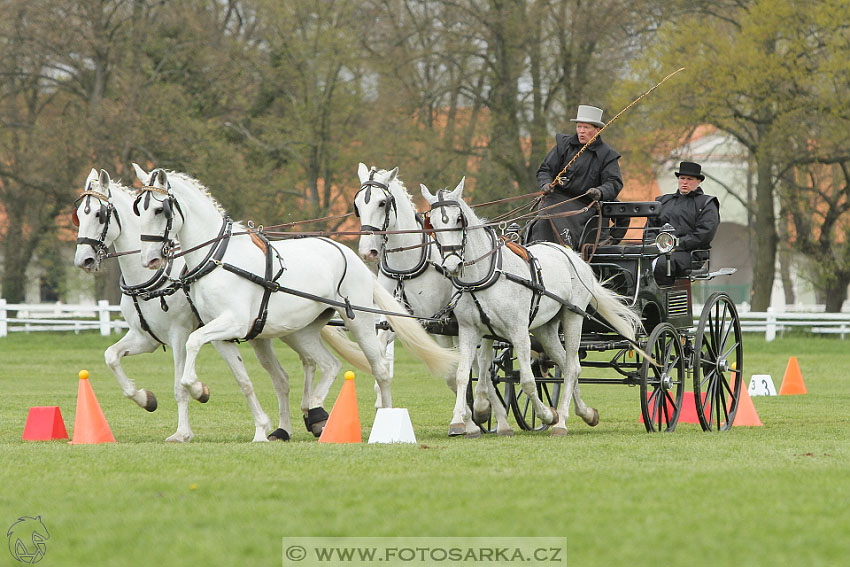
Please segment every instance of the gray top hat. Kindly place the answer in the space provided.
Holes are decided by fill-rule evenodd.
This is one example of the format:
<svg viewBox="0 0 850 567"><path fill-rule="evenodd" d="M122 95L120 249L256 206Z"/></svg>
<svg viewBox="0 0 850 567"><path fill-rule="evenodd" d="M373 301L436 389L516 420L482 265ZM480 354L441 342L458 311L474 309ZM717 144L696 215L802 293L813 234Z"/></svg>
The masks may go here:
<svg viewBox="0 0 850 567"><path fill-rule="evenodd" d="M579 105L576 118L570 120L573 122L589 123L600 128L606 126L602 119L603 110L597 107L586 105Z"/></svg>

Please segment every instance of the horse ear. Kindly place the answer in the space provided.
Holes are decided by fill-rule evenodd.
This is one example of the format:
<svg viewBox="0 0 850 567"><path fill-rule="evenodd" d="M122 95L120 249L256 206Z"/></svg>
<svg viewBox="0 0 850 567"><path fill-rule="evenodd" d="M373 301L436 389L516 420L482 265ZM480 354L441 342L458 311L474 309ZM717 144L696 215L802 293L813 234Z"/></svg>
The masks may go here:
<svg viewBox="0 0 850 567"><path fill-rule="evenodd" d="M465 183L465 175L460 181L456 187L454 191L456 200L460 200L462 196Z"/></svg>
<svg viewBox="0 0 850 567"><path fill-rule="evenodd" d="M142 183L143 185L147 185L149 183L150 175L141 168L137 163L133 162L132 165L134 170L137 177Z"/></svg>
<svg viewBox="0 0 850 567"><path fill-rule="evenodd" d="M369 170L367 166L361 161L358 166L358 176L361 184L367 180L368 180Z"/></svg>
<svg viewBox="0 0 850 567"><path fill-rule="evenodd" d="M170 185L168 181L166 173L164 169L159 169L158 183L160 183L164 189L167 189L169 193L171 193L170 189Z"/></svg>
<svg viewBox="0 0 850 567"><path fill-rule="evenodd" d="M109 174L103 169L100 169L99 182L102 190L109 193L110 178Z"/></svg>
<svg viewBox="0 0 850 567"><path fill-rule="evenodd" d="M386 180L386 184L388 185L394 180L395 180L398 174L398 167L395 167L394 169L390 171L388 176Z"/></svg>
<svg viewBox="0 0 850 567"><path fill-rule="evenodd" d="M429 204L434 202L435 201L435 197L431 194L429 190L424 184L420 184L420 188L422 196L424 197Z"/></svg>

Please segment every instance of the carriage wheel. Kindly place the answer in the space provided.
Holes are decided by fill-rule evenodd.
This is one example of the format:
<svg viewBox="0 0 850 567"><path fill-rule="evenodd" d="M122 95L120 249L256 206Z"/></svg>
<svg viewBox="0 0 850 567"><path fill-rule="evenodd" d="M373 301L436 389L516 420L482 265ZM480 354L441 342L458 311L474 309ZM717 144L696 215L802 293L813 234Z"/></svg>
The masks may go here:
<svg viewBox="0 0 850 567"><path fill-rule="evenodd" d="M537 416L530 399L522 389L518 377L516 381L511 381L509 385L512 390L511 400L514 416L521 429L531 431L544 431L550 426L542 422ZM561 390L561 382L544 382L537 380L536 384L537 394L545 406L557 408L559 403ZM561 375L559 369L556 373L556 378Z"/></svg>
<svg viewBox="0 0 850 567"><path fill-rule="evenodd" d="M516 421L520 428L527 431L542 431L548 429L549 425L543 423L537 416L530 399L521 388L518 370L512 374L513 378L509 383L512 410ZM537 394L545 406L557 408L559 403L563 379L560 368L556 366L542 364L540 359L532 361L532 370L535 377ZM548 374L554 371L554 378Z"/></svg>
<svg viewBox="0 0 850 567"><path fill-rule="evenodd" d="M704 431L724 431L732 428L740 397L743 378L743 349L740 322L735 305L725 293L719 292L711 295L704 306L699 322L695 339L693 364L694 396L698 417Z"/></svg>
<svg viewBox="0 0 850 567"><path fill-rule="evenodd" d="M677 330L668 322L657 324L651 333L646 346L647 353L654 358L658 366L651 364L648 359L644 359L641 369L640 382L641 410L647 432L673 432L677 424L682 406L685 384L686 370L682 344Z"/></svg>

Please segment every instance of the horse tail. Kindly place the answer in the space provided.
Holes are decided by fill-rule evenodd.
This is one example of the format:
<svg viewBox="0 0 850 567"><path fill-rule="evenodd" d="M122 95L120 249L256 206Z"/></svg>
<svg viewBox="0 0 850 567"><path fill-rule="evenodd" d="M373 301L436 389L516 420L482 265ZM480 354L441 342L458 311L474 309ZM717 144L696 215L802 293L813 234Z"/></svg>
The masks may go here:
<svg viewBox="0 0 850 567"><path fill-rule="evenodd" d="M345 332L342 328L324 325L320 332L322 339L337 352L340 356L359 370L372 374L372 369L367 359L357 343L350 340Z"/></svg>
<svg viewBox="0 0 850 567"><path fill-rule="evenodd" d="M457 366L459 356L456 350L442 347L436 343L417 321L410 317L387 315L387 319L398 337L408 351L425 364L430 373L437 375L444 375ZM405 308L386 290L375 279L373 285L373 296L376 303L380 308L386 311L402 312Z"/></svg>
<svg viewBox="0 0 850 567"><path fill-rule="evenodd" d="M625 304L622 297L604 286L593 276L591 292L596 302L595 307L599 314L622 336L632 341L636 341L636 331L643 328L640 317ZM642 356L646 358L653 364L657 364L653 357L635 345L635 350Z"/></svg>
<svg viewBox="0 0 850 567"><path fill-rule="evenodd" d="M595 301L594 307L611 326L621 335L633 341L635 340L636 330L642 327L640 317L624 303L622 297L604 286L594 277L592 281L591 291Z"/></svg>

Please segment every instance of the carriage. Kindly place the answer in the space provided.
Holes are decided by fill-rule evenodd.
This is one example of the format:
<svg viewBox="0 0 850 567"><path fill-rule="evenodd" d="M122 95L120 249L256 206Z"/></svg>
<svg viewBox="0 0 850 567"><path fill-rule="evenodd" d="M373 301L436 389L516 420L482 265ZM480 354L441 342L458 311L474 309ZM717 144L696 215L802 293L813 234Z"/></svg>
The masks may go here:
<svg viewBox="0 0 850 567"><path fill-rule="evenodd" d="M680 415L687 376L693 379L697 412L704 429L727 430L733 423L741 387L743 360L740 325L734 303L724 294L714 294L705 305L696 329L692 323L690 281L730 273L729 269L711 273L707 261L667 289L653 282L651 261L669 256L673 237L663 232L650 242L643 227L637 227L638 236L592 248L583 261L576 251L552 244L540 246L532 263L505 252L513 272L502 270L502 243L462 199L463 179L452 193L442 189L435 198L422 186L431 208L443 211L427 229L394 170L377 172L360 164L361 189L355 198L355 210L361 217L360 257L381 257L381 274L391 278L380 285L355 253L328 239L297 239L273 245L256 231L233 222L197 181L185 175L137 171L145 186L132 199L102 171L99 179L94 169L73 214L79 223L78 252L80 267L96 267L103 251L125 233L117 219L140 213L141 265L154 269L171 266L173 238L179 237L189 264L197 266L168 286L168 292L183 290L189 302L181 310L195 316L184 337L172 345L178 352L186 342L186 361L175 358L175 397L185 392L204 403L210 394L195 372L194 359L201 345L209 341L249 340L279 394L280 427L271 436L289 439L288 377L268 353L271 338L280 336L299 352L305 372L305 395L301 405L307 427L316 435L327 415L320 406L339 364L322 364L327 357L318 333L352 364L373 371L381 390L375 407L392 407L387 360L381 353L371 314L384 313L397 333L432 372L444 372L457 398L449 435L479 436L496 418L498 434L512 434L506 419L509 408L522 429L552 428L552 434L566 435L567 405L572 400L580 417L591 426L598 424L598 412L581 401L578 389L579 358L585 369L607 369L614 377L584 377L580 382L640 385L642 414L648 431L673 431ZM488 305L506 331L471 337L461 312L475 302L480 315L484 313L475 294L497 281L510 287L502 302ZM138 352L155 349L160 332L150 328L150 318L169 307L154 288L160 285L158 277L132 288L144 306L136 305L135 333L147 338ZM434 343L402 310L406 306L417 319L443 322L450 311L461 322L457 335L461 356L457 373L449 370L457 357ZM619 219L648 218L659 213L653 203L601 203L601 225ZM255 441L265 441L271 422L258 405L238 356L229 361L255 416ZM457 277L447 277L451 256L455 265L483 269L486 276L466 290L466 304L458 303ZM117 357L113 364L125 394L150 411L156 406L150 394L123 377ZM332 311L340 315L362 349L355 351L325 328ZM547 285L518 277L534 263L554 263L571 272L547 271ZM480 345L477 357L478 385L470 413L465 402L476 345ZM516 311L519 296L531 297L532 313ZM442 258L441 267L427 257L436 244ZM323 377L314 387L311 377L318 361ZM251 301L240 300L233 291L238 286ZM294 325L283 322L287 315L301 317ZM399 263L391 267L386 261L390 252ZM592 297L596 316L585 311ZM191 432L168 439L188 441ZM224 251L238 259L239 265L228 262ZM634 336L640 320L646 334ZM319 281L317 265L329 272ZM177 401L185 414L187 395ZM532 346L529 329L541 343ZM304 300L301 308L292 309L297 298ZM391 296L388 283L405 306ZM451 335L451 329L429 329ZM438 310L445 317L428 316ZM625 307L619 297L630 298Z"/></svg>
<svg viewBox="0 0 850 567"><path fill-rule="evenodd" d="M692 282L735 273L733 267L711 271L708 251L696 251L689 276L677 279L671 287L659 286L655 280L652 267L653 260L668 261L673 248L673 238L667 231L652 235L646 231L646 220L660 213L660 203L648 202L600 202L601 216L589 220L584 233L595 232L597 223L603 226L620 224L623 219L632 225L627 238L613 239L600 246L584 245L583 255L601 281L628 300L629 305L642 319L644 330L638 341L644 351L654 357L657 366L641 355L631 343L595 320L585 319L579 353L583 370L579 384L618 384L639 387L642 420L648 432L673 431L678 423L688 382L692 384L697 416L704 431L727 431L733 424L742 387L743 353L740 321L733 301L723 292L714 293L706 301L694 326ZM517 385L519 380L512 346L504 341L495 341L491 369L492 379L506 407L510 408L518 425L524 430L542 430L548 427L538 419L527 397ZM558 403L562 381L559 370L538 348L532 347L538 355L533 365L538 394L550 406ZM491 431L492 423L480 423L483 431ZM471 387L468 395L471 404Z"/></svg>

